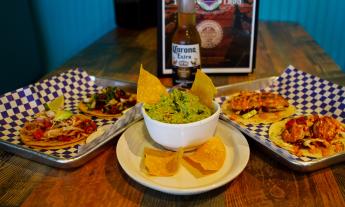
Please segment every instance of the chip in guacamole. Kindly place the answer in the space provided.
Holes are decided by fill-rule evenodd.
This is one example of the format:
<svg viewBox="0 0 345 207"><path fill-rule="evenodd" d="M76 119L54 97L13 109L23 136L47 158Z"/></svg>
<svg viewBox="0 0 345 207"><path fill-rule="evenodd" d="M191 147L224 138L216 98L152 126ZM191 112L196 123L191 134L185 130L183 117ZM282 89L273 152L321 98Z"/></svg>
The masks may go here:
<svg viewBox="0 0 345 207"><path fill-rule="evenodd" d="M153 119L163 122L167 123L178 124L189 123L201 120L208 117L212 115L212 110L200 102L198 97L190 93L176 89L173 89L168 96L161 96L160 102L153 104L145 104L144 107L148 115Z"/></svg>

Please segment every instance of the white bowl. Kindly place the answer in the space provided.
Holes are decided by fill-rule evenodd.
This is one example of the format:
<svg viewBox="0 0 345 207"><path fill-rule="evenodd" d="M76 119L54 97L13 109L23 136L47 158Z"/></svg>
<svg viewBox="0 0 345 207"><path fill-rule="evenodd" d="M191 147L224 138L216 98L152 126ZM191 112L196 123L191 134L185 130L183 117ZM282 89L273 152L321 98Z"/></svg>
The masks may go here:
<svg viewBox="0 0 345 207"><path fill-rule="evenodd" d="M161 122L153 119L149 117L145 110L144 106L142 106L142 112L144 119L145 124L150 135L153 140L165 148L175 151L182 147L186 150L190 150L204 143L211 137L214 135L219 117L220 111L220 107L218 103L214 101L214 113L210 116L204 119L194 122L183 124L173 124Z"/></svg>

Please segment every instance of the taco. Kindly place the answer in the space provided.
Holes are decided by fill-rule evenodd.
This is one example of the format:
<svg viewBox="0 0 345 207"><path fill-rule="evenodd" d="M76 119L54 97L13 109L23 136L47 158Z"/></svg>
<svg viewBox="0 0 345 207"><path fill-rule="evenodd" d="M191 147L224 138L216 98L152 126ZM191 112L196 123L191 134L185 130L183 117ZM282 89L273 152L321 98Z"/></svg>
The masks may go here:
<svg viewBox="0 0 345 207"><path fill-rule="evenodd" d="M291 153L297 156L320 158L340 152L345 151L345 125L337 120L329 116L311 115L307 115L283 120L279 122L272 124L269 130L269 138L278 146L285 149Z"/></svg>
<svg viewBox="0 0 345 207"><path fill-rule="evenodd" d="M275 122L292 115L295 113L295 107L288 102L285 98L278 94L270 92L261 92L244 91L228 96L222 105L222 109L223 113L233 120L237 122L241 123L245 125L252 124L261 124L259 123L267 124Z"/></svg>
<svg viewBox="0 0 345 207"><path fill-rule="evenodd" d="M99 93L93 95L82 102L79 103L79 109L85 114L102 118L116 118L122 116L123 112L130 108L136 104L136 95L131 93L126 92L118 87L107 87L102 89Z"/></svg>
<svg viewBox="0 0 345 207"><path fill-rule="evenodd" d="M22 142L26 145L34 148L45 149L59 149L71 146L78 144L84 143L88 136L94 132L95 132L97 128L96 123L86 116L81 114L74 114L70 113L66 116L57 117L56 112L52 111L45 111L39 113L35 116L34 120L26 122L20 131L20 137Z"/></svg>

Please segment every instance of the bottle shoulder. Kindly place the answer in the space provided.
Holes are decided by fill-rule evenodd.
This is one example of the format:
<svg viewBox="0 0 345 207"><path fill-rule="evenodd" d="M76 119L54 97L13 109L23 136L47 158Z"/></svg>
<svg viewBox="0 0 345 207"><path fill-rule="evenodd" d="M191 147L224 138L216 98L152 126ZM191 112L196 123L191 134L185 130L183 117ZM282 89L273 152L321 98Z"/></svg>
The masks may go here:
<svg viewBox="0 0 345 207"><path fill-rule="evenodd" d="M172 38L172 42L174 43L189 44L194 44L201 43L201 39L199 34L196 28L178 28L175 32Z"/></svg>

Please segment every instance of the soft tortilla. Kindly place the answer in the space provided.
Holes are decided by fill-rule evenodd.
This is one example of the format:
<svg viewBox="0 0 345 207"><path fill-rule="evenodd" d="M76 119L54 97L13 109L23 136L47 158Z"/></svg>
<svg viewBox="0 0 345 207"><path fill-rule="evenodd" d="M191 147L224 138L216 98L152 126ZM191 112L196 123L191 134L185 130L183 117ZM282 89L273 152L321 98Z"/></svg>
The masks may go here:
<svg viewBox="0 0 345 207"><path fill-rule="evenodd" d="M104 113L99 110L88 110L88 109L87 105L81 102L79 104L79 109L84 113L91 116L95 116L101 118L110 119L114 118L118 118L124 113L114 114L108 114Z"/></svg>
<svg viewBox="0 0 345 207"><path fill-rule="evenodd" d="M31 136L25 135L21 133L20 132L20 137L22 142L26 145L34 148L45 149L60 149L73 146L84 143L87 137L81 137L77 139L73 139L69 141L60 141L56 140L50 141L43 141L33 140L35 139Z"/></svg>
<svg viewBox="0 0 345 207"><path fill-rule="evenodd" d="M60 149L74 146L78 144L84 144L86 139L89 137L87 136L81 136L78 138L74 138L68 141L50 140L49 141L45 140L35 140L33 136L29 136L22 133L22 130L20 130L20 138L23 143L28 146L39 149ZM81 114L77 114L73 116L78 116L85 119L90 119L86 116Z"/></svg>
<svg viewBox="0 0 345 207"><path fill-rule="evenodd" d="M296 112L296 108L290 103L289 102L289 107L282 111L272 112L260 112L252 117L247 119L243 118L242 116L237 114L232 110L231 110L229 106L231 98L239 94L235 94L230 96L229 96L227 100L222 104L222 112L227 115L230 119L243 124L245 125L254 124L254 125L259 124L268 124L276 122L288 117L292 115Z"/></svg>
<svg viewBox="0 0 345 207"><path fill-rule="evenodd" d="M292 119L284 119L284 120L274 123L270 126L269 131L269 139L278 146L284 149L297 156L301 157L305 157L320 158L325 157L323 153L323 149L322 147L318 148L314 148L313 150L309 150L308 148L303 148L299 149L295 146L292 144L288 143L283 140L281 135L285 128L285 124ZM337 153L336 150L335 146L331 144L327 149L328 156Z"/></svg>

